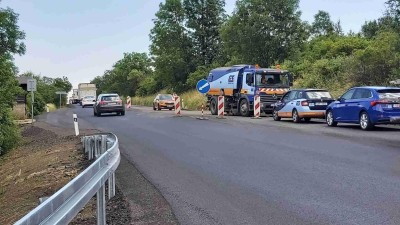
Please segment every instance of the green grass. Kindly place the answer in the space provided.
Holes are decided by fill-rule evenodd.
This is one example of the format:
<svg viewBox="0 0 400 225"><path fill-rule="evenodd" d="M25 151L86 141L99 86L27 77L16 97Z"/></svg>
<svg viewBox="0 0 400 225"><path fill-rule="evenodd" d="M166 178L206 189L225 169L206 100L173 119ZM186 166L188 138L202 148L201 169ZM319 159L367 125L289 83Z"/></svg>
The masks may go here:
<svg viewBox="0 0 400 225"><path fill-rule="evenodd" d="M206 104L206 98L195 90L191 90L191 91L186 92L179 95L184 104L182 104L184 108L182 109L191 110L200 110L201 108L202 103ZM138 97L138 96L132 98L132 105L146 106L150 106L151 107L156 94L147 96L142 97ZM158 93L162 93L171 94L166 91L163 90Z"/></svg>
<svg viewBox="0 0 400 225"><path fill-rule="evenodd" d="M49 113L50 112L57 110L57 106L56 108L55 104L49 103L47 105L49 109Z"/></svg>
<svg viewBox="0 0 400 225"><path fill-rule="evenodd" d="M182 101L183 99L183 105L184 109L191 110L201 110L201 107L202 103L205 105L207 98L201 94L196 90L191 90L180 95L181 99Z"/></svg>

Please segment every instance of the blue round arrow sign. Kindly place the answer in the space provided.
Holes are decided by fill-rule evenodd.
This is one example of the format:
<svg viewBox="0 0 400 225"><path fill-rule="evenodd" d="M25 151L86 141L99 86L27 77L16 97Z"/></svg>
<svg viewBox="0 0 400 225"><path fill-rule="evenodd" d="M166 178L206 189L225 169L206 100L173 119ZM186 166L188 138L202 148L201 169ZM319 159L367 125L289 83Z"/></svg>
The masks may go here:
<svg viewBox="0 0 400 225"><path fill-rule="evenodd" d="M210 88L210 84L207 80L203 79L199 81L198 82L196 88L200 93L205 94L209 92Z"/></svg>

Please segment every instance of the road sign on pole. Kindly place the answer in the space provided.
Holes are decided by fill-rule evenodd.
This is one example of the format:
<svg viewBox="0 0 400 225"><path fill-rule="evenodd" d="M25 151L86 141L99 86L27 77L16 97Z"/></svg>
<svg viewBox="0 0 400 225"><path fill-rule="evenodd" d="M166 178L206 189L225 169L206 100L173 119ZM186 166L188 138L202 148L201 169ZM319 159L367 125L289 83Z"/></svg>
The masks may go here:
<svg viewBox="0 0 400 225"><path fill-rule="evenodd" d="M205 94L209 92L210 88L210 84L207 80L203 79L199 81L198 82L196 88L201 94Z"/></svg>
<svg viewBox="0 0 400 225"><path fill-rule="evenodd" d="M28 79L27 82L27 91L31 91L31 113L32 125L34 121L34 91L37 91L36 84L36 79Z"/></svg>

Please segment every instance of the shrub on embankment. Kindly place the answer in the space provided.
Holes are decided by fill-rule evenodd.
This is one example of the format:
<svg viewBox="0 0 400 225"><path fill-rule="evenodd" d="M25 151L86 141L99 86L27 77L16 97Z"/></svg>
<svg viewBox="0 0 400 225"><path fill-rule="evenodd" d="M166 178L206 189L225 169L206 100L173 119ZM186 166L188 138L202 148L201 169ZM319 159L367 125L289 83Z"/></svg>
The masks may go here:
<svg viewBox="0 0 400 225"><path fill-rule="evenodd" d="M206 104L206 97L205 97L196 91L198 90L192 90L179 94L178 94L183 102L183 105L184 109L191 110L200 110L201 108L202 103ZM143 97L137 96L132 98L132 105L147 106L151 107L156 94L152 94L154 95L145 96L141 96ZM161 91L158 93L170 93L167 91Z"/></svg>

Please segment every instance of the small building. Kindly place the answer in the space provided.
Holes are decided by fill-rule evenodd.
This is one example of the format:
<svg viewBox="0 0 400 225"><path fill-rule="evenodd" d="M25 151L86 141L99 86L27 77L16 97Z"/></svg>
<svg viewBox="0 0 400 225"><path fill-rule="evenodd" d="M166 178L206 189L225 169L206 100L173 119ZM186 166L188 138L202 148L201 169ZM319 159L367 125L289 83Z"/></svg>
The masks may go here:
<svg viewBox="0 0 400 225"><path fill-rule="evenodd" d="M27 118L26 111L27 113L26 107L27 109L27 96L28 92L27 91L27 87L28 79L30 79L30 77L22 76L20 76L16 78L18 80L19 84L19 85L24 91L23 93L17 96L16 97L16 103L13 108L13 111L14 113L17 117L17 119L25 119Z"/></svg>

